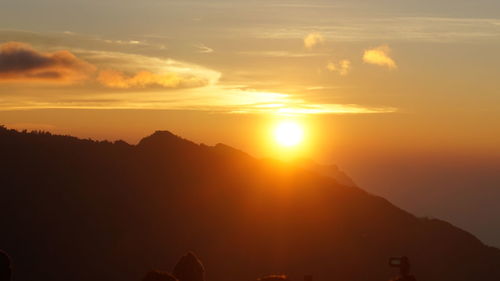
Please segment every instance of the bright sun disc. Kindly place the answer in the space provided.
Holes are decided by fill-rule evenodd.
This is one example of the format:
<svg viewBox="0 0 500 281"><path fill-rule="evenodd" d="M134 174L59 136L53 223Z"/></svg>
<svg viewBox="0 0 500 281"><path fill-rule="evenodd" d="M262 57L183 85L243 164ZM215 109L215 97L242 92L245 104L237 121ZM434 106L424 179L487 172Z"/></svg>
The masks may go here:
<svg viewBox="0 0 500 281"><path fill-rule="evenodd" d="M275 132L275 139L277 143L281 145L286 147L290 147L298 145L303 140L304 132L301 126L294 122L282 122L276 127Z"/></svg>

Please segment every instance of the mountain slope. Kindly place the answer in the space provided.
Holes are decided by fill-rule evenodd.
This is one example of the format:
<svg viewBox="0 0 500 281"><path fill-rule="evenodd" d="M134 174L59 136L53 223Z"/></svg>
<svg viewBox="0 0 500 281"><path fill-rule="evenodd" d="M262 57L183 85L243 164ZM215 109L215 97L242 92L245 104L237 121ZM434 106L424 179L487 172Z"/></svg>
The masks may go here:
<svg viewBox="0 0 500 281"><path fill-rule="evenodd" d="M168 269L185 250L194 249L204 261L209 281L252 280L267 273L287 273L296 279L305 274L312 274L321 280L381 280L390 278L394 271L387 267L387 257L395 255L408 255L414 265L414 272L419 280L455 280L500 279L500 251L484 245L473 236L443 221L418 218L394 206L383 198L371 195L358 188L339 184L329 177L271 160L257 160L244 153L223 145L212 147L193 143L166 132L156 132L135 146L120 142L99 142L43 133L23 133L1 128L0 133L0 152L1 220L4 227L0 235L0 247L9 252L14 260L17 280L49 280L53 281L80 280L138 280L151 268Z"/></svg>

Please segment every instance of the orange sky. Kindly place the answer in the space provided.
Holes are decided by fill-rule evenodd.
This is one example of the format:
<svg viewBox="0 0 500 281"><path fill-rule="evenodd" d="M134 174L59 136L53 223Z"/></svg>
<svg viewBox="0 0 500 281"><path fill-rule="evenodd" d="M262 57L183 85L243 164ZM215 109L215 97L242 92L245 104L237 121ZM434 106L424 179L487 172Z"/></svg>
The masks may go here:
<svg viewBox="0 0 500 281"><path fill-rule="evenodd" d="M433 159L441 156L446 163L469 163L472 167L459 175L467 175L479 165L470 164L500 157L500 71L500 2L487 0L470 1L462 0L423 1L297 0L136 1L96 0L19 0L3 2L0 11L0 124L19 129L37 129L95 139L123 139L133 144L156 130L169 130L193 141L207 144L226 143L258 157L308 157L320 162L338 164L368 189L420 214L441 216L483 235L492 241L496 234L477 222L488 216L473 209L465 209L472 219L463 221L457 214L467 205L464 200L435 196L434 205L428 204L420 188L427 185L436 188L434 195L457 182L441 182L453 176L423 181L429 171L441 171ZM280 149L273 140L272 129L279 120L295 120L304 124L305 140L299 150ZM490 180L479 186L475 184L482 174L472 172L462 199L485 193L484 198L474 201L484 205L497 182ZM405 168L423 173L414 177L411 184L390 180ZM446 198L450 210L444 210L438 198ZM499 211L492 207L486 212L494 218Z"/></svg>

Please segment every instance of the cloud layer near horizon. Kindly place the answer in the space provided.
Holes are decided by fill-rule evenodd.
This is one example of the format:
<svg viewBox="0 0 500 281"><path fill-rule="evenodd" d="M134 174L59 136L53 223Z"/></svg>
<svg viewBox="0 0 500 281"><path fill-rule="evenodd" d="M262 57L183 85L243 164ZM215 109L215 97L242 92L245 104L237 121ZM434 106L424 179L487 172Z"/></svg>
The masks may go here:
<svg viewBox="0 0 500 281"><path fill-rule="evenodd" d="M59 51L51 53L44 53L33 49L30 45L18 42L9 42L4 44L0 45L0 82L18 82L35 81L65 83L72 83L88 79L92 73L96 70L96 67L89 63L76 57L75 55L66 50Z"/></svg>
<svg viewBox="0 0 500 281"><path fill-rule="evenodd" d="M49 87L41 87L33 91L32 79L13 85L6 83L0 84L1 89L9 89L0 96L0 110L50 108L141 109L190 110L245 114L308 115L315 114L357 114L390 113L398 110L394 107L345 103L338 103L327 98L322 99L323 93L315 92L313 96L301 94L295 87L268 89L280 84L260 83L259 77L251 76L253 69L226 74L225 80L220 81L222 73L206 66L170 59L171 53L159 48L152 50L142 48L136 49L136 43L109 47L105 39L94 39L72 33L54 34L47 37L43 34L11 32L11 37L20 37L34 46L23 44L23 48L41 56L49 57L64 53L75 60L83 62L93 70L86 75L84 82L72 88L61 87L56 83ZM324 55L317 52L304 52L300 45L297 50L285 50L270 54L273 58L280 59L296 58L297 62ZM350 70L350 60L340 60L329 66L329 70L345 76ZM258 74L267 73L259 68ZM60 64L66 66L73 66L69 63ZM194 52L193 45L187 45ZM280 77L272 76L274 81ZM236 74L228 79L229 75ZM146 39L144 44L149 44Z"/></svg>

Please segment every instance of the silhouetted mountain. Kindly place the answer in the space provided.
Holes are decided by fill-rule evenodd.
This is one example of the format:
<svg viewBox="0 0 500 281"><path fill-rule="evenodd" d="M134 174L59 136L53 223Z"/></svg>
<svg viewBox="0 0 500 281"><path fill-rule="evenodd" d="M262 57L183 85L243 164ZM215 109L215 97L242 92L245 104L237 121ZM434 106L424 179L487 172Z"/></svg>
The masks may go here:
<svg viewBox="0 0 500 281"><path fill-rule="evenodd" d="M443 221L416 217L396 207L384 199L367 193L359 188L340 184L331 177L276 161L258 160L224 145L210 146L196 144L166 132L157 132L136 145L129 145L123 142L99 142L39 132L20 132L0 128L0 197L2 230L0 234L0 246L10 254L14 263L16 281L69 281L109 280L138 281L152 268L168 268L188 249L195 249L204 262L207 281L255 280L259 275L287 273L294 280L305 274L312 274L316 280L387 280L396 272L387 266L387 257L405 255L411 258L416 279L430 281L500 280L500 250L484 245L472 235Z"/></svg>
<svg viewBox="0 0 500 281"><path fill-rule="evenodd" d="M338 183L346 186L350 186L355 187L356 185L352 179L344 172L339 169L337 165L322 165L315 162L309 159L299 159L294 162L294 164L305 169L313 171L318 173L322 175L331 177L337 181Z"/></svg>
<svg viewBox="0 0 500 281"><path fill-rule="evenodd" d="M177 136L172 133L168 131L157 131L150 136L144 138L139 142L138 147L142 149L157 150L155 149L164 150L175 150L182 149L180 150L193 149L197 149L198 145L194 143Z"/></svg>

